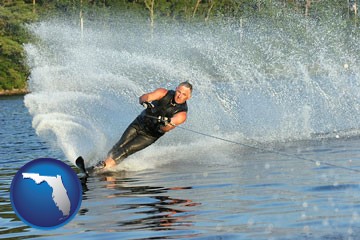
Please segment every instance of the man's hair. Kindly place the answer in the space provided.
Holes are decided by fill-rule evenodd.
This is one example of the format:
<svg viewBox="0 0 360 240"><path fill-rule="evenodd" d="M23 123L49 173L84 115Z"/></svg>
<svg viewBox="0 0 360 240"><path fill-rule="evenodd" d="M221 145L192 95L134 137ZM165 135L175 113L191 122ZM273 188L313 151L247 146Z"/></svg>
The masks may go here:
<svg viewBox="0 0 360 240"><path fill-rule="evenodd" d="M189 88L192 93L193 86L191 85L193 84L191 84L187 81L183 82L182 81L179 85L179 86L183 86Z"/></svg>

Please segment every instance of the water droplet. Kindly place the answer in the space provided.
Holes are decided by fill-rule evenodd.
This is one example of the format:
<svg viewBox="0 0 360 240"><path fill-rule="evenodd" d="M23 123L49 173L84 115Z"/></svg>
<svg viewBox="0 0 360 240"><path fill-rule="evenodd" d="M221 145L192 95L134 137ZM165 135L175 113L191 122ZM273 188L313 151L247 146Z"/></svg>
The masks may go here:
<svg viewBox="0 0 360 240"><path fill-rule="evenodd" d="M323 226L328 226L329 224L329 223L328 219L326 219L322 221Z"/></svg>
<svg viewBox="0 0 360 240"><path fill-rule="evenodd" d="M249 219L247 223L249 226L250 226L254 225L255 221L253 219Z"/></svg>
<svg viewBox="0 0 360 240"><path fill-rule="evenodd" d="M352 215L352 219L355 221L359 221L359 214L356 212L355 211Z"/></svg>

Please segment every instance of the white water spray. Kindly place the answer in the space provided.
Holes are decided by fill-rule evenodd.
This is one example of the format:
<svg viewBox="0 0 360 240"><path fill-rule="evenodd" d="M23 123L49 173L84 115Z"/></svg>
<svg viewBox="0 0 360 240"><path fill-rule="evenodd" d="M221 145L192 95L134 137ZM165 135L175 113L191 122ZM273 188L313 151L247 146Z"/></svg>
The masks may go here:
<svg viewBox="0 0 360 240"><path fill-rule="evenodd" d="M360 110L359 48L357 38L339 27L328 24L320 25L298 16L285 16L283 21L249 20L240 28L234 22L190 25L158 25L152 35L146 24L125 24L125 20L114 19L104 27L104 23L94 22L87 25L81 38L80 28L69 21L57 20L42 22L29 27L39 40L36 44L25 45L31 71L30 86L32 93L25 96L25 103L33 117L33 125L37 133L63 151L67 159L73 161L79 154L94 162L103 158L128 125L142 109L137 102L138 96L159 87L174 88L181 81L188 80L194 84L194 96L189 102L189 118L184 126L214 135L224 136L245 142L249 138L264 142L310 139L325 133L359 134ZM177 129L158 140L156 150L152 145L146 152L154 157L161 155L159 147L168 154L167 146L172 145L180 151L189 151L188 142L196 143L197 149L192 149L195 157L202 138ZM157 162L150 162L148 167L155 167Z"/></svg>

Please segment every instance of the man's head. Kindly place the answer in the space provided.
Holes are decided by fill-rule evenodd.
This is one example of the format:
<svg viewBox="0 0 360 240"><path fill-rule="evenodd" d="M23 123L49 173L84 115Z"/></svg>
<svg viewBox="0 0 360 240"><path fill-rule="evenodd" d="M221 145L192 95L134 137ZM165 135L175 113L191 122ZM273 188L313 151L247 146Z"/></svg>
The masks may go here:
<svg viewBox="0 0 360 240"><path fill-rule="evenodd" d="M185 102L186 101L191 98L192 92L192 85L188 82L181 82L176 89L175 95L174 99L177 104L181 104Z"/></svg>

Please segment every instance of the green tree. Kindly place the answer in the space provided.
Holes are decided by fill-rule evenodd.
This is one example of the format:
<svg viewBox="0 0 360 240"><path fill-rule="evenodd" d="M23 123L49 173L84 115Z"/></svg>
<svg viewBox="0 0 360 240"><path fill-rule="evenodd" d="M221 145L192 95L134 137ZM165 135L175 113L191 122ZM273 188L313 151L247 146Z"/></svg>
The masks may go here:
<svg viewBox="0 0 360 240"><path fill-rule="evenodd" d="M24 24L35 20L36 16L34 15L32 3L27 3L24 1L15 1L6 0L0 6L0 30L1 34L0 39L0 89L5 89L24 88L28 74L28 70L23 62L24 56L22 45L31 38L24 27Z"/></svg>
<svg viewBox="0 0 360 240"><path fill-rule="evenodd" d="M231 18L239 21L242 27L243 19L250 18L266 17L276 23L276 19L292 12L296 12L305 17L315 19L321 22L331 23L334 15L341 16L344 20L343 27L347 25L351 34L358 34L356 27L358 19L358 0L339 0L335 1L323 0L1 0L0 5L0 89L24 88L29 71L24 62L24 55L23 44L32 40L26 29L25 24L44 18L60 16L67 16L76 17L80 23L80 12L84 21L84 25L86 29L86 21L101 20L105 25L113 16L126 15L135 16L143 20L150 19L150 24L152 29L157 22L164 21L188 22L207 21L210 25L212 20Z"/></svg>

